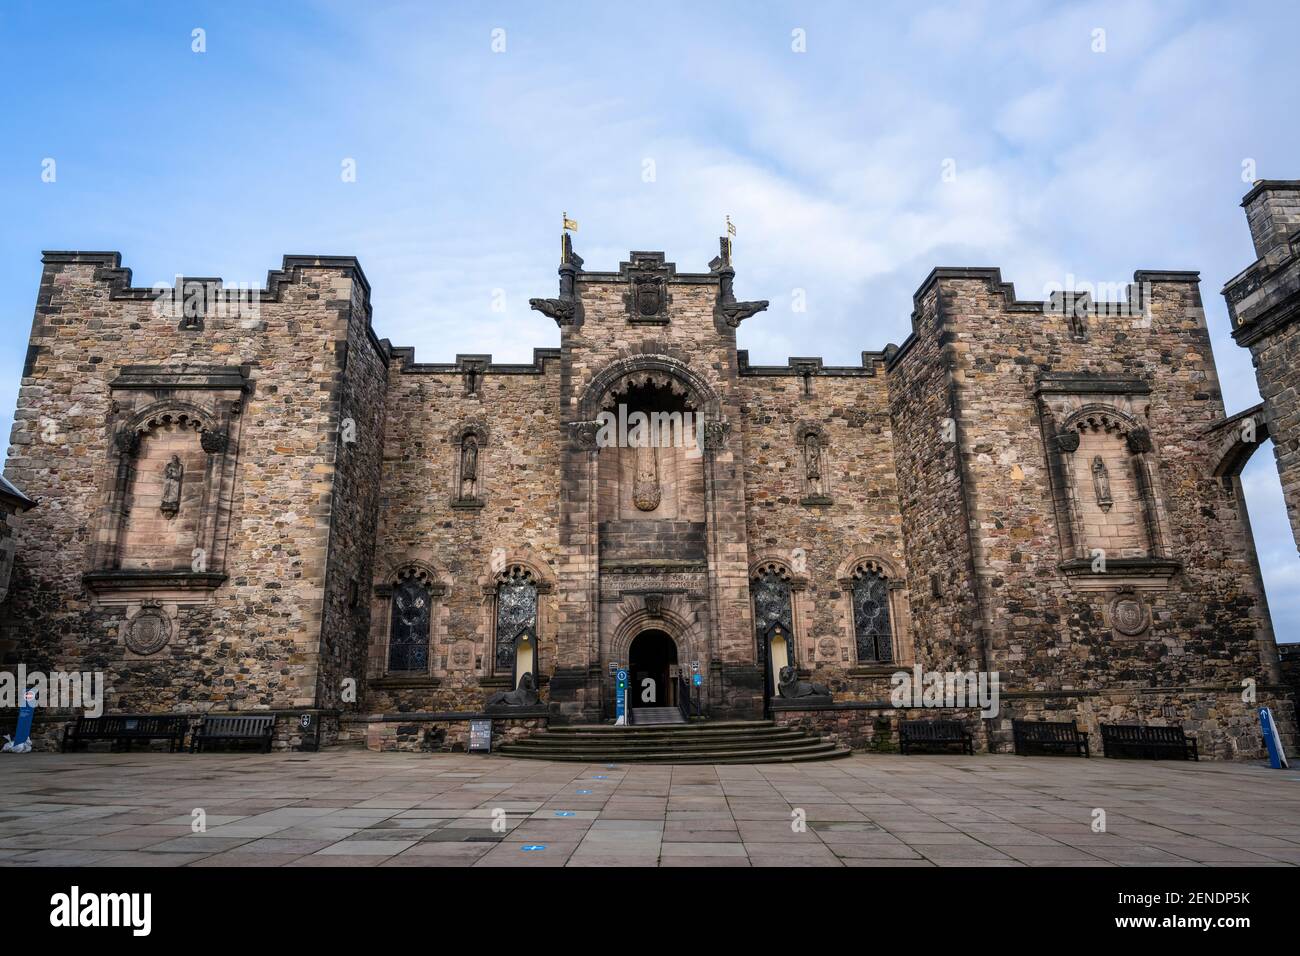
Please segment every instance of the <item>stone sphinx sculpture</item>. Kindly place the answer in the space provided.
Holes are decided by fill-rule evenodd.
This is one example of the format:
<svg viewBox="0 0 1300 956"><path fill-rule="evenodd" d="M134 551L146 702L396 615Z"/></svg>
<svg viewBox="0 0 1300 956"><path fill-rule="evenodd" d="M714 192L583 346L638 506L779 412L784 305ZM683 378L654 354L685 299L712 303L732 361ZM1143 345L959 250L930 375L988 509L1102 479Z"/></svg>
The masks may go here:
<svg viewBox="0 0 1300 956"><path fill-rule="evenodd" d="M537 705L539 700L534 675L530 672L525 672L521 678L518 686L515 690L498 692L494 694L487 700L486 709L521 707L528 707Z"/></svg>
<svg viewBox="0 0 1300 956"><path fill-rule="evenodd" d="M795 668L788 665L780 669L778 679L778 695L783 699L796 699L811 703L829 703L832 699L829 689L823 684L799 680Z"/></svg>

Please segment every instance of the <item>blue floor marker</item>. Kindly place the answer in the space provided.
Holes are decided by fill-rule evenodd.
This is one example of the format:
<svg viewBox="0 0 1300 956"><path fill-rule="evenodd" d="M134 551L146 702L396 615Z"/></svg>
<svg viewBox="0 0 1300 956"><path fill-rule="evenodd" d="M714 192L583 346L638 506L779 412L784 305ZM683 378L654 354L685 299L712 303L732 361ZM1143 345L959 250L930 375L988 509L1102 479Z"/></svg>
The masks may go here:
<svg viewBox="0 0 1300 956"><path fill-rule="evenodd" d="M528 844L521 847L521 851L526 852L541 851L546 849L546 845L538 844Z"/></svg>
<svg viewBox="0 0 1300 956"><path fill-rule="evenodd" d="M591 794L592 791L588 789L580 789L575 792L580 795L586 795Z"/></svg>
<svg viewBox="0 0 1300 956"><path fill-rule="evenodd" d="M576 814L572 811L566 811L563 810L559 811L555 811L555 816L560 817L572 817Z"/></svg>

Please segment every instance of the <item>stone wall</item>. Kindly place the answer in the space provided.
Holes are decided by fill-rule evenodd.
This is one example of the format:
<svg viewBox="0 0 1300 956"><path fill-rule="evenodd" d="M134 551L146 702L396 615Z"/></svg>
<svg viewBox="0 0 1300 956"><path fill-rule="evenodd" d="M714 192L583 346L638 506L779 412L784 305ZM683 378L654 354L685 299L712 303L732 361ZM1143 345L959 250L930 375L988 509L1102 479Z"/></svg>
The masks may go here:
<svg viewBox="0 0 1300 956"><path fill-rule="evenodd" d="M276 717L271 750L281 752L313 751L339 743L340 720L338 711L304 708L292 711L258 711L259 716L272 712ZM38 708L34 716L31 738L34 752L61 753L65 731L74 725L76 715L70 712ZM167 741L132 742L132 751L167 752ZM199 712L190 712L184 746L188 752L194 731L199 727L203 715ZM110 752L113 748L112 741L93 741L82 745L82 750L90 752ZM240 743L233 745L221 745L212 749L237 749L243 752L258 752L252 743ZM312 722L310 728L304 729L300 720L304 714L310 715Z"/></svg>
<svg viewBox="0 0 1300 956"><path fill-rule="evenodd" d="M368 718L360 716L345 718L341 725L339 743L363 743L367 749L378 752L423 752L464 753L468 751L471 720L492 718L492 747L521 739L546 728L547 719L543 710L526 716L503 717L482 713L414 714L398 717L375 715Z"/></svg>
<svg viewBox="0 0 1300 956"><path fill-rule="evenodd" d="M913 659L911 612L906 589L909 582L895 472L893 425L882 353L866 353L861 368L827 368L817 360L792 359L788 366L751 367L742 357L740 385L744 403L745 487L751 572L773 564L789 572L794 590L795 664L842 698L871 697L875 661L859 661L855 642L850 577L856 563L871 560L888 570L897 661L909 664ZM819 454L816 488L808 487L809 453L803 437L815 429Z"/></svg>
<svg viewBox="0 0 1300 956"><path fill-rule="evenodd" d="M1282 682L1291 689L1295 700L1300 701L1300 643L1279 644L1280 674Z"/></svg>
<svg viewBox="0 0 1300 956"><path fill-rule="evenodd" d="M886 702L853 701L800 709L783 705L774 709L773 718L778 727L794 727L829 739L856 752L900 753L900 736L899 721L904 720L960 720L972 737L975 753L990 753L986 721L981 719L978 710L966 708L893 708Z"/></svg>
<svg viewBox="0 0 1300 956"><path fill-rule="evenodd" d="M493 365L488 356L464 357L463 365L419 365L410 349L396 349L390 372L382 474L376 485L382 501L376 552L379 560L367 600L373 600L366 706L371 712L476 710L509 681L493 681L494 593L496 575L509 566L524 563L541 584L538 675L549 676L557 663L559 630L554 583L557 558L560 441L558 356L552 351L539 352L532 366ZM408 567L427 568L436 584L428 674L389 675L387 655L392 577ZM479 501L468 503L458 499L456 484L459 435L469 426L480 426L486 436L478 455ZM469 383L465 368L477 369Z"/></svg>
<svg viewBox="0 0 1300 956"><path fill-rule="evenodd" d="M324 614L321 636L318 706L337 707L358 703L364 681L371 633L370 600L380 508L389 374L387 350L374 345L370 331L369 289L357 281L347 302L340 303L339 328L336 333L337 378L333 384L337 397L328 410L340 435L332 447L332 459L316 467L323 488L329 482L331 465L333 477L329 500L320 502L329 523Z"/></svg>
<svg viewBox="0 0 1300 956"><path fill-rule="evenodd" d="M378 355L378 342L357 324L368 319L363 278L354 260L287 259L252 306L229 307L222 292L208 293L204 313L189 319L156 305L157 290L133 287L116 253L47 253L11 441L7 475L43 501L21 528L11 596L5 607L0 662L38 669L104 670L110 711L295 708L316 706L324 611L323 600L344 343L366 337L354 350L362 366ZM149 552L148 541L108 548L125 502L135 522L156 508L148 481L131 502L131 443L117 445L118 436L139 426L146 450L155 427L170 435L181 420L200 423L208 466L188 449L185 483L205 481L204 522L221 529L210 554L194 555L166 578L129 572ZM129 622L153 599L167 638L161 649L143 654L127 649ZM184 532L161 537L167 564L179 564ZM89 591L82 576L102 569L108 580ZM177 519L184 522L194 501L183 494ZM344 652L331 638L331 660Z"/></svg>
<svg viewBox="0 0 1300 956"><path fill-rule="evenodd" d="M942 313L937 284L932 277L916 295L912 334L888 365L890 411L901 524L907 567L917 569L910 577L907 593L913 619L915 660L932 669L959 670L985 667L984 624L977 587L966 497L969 487L963 474L964 460L957 453L962 427L955 408L953 377L955 343Z"/></svg>
<svg viewBox="0 0 1300 956"><path fill-rule="evenodd" d="M1179 726L1197 739L1200 759L1265 759L1267 754L1260 728L1257 706L1273 706L1280 733L1289 752L1294 752L1297 730L1294 707L1288 697L1265 693L1257 704L1244 702L1236 689L1174 688L1005 696L995 717L986 719L974 708L894 708L887 700L847 702L801 707L792 702L774 705L773 718L778 726L791 726L825 737L859 752L899 752L899 720L961 720L973 737L976 752L1013 753L1012 720L1074 721L1088 735L1093 758L1103 756L1100 725L1135 723L1159 726Z"/></svg>
<svg viewBox="0 0 1300 956"><path fill-rule="evenodd" d="M1269 684L1275 651L1239 501L1209 473L1205 429L1225 415L1194 273L1137 273L1126 308L1075 303L1072 309L1020 301L995 271L942 270L933 279L943 323L939 335L950 343L962 478L970 515L971 543L991 669L1001 670L1004 691L1143 685L1235 685L1248 678ZM1135 532L1096 521L1097 508L1059 511L1061 481L1087 470L1086 445L1057 436L1093 428L1113 430L1125 439L1106 438L1114 470L1131 469L1150 493L1141 515L1143 548L1135 548ZM1096 494L1092 480L1079 477L1073 487L1080 498ZM1070 521L1082 523L1086 547L1072 543ZM1098 543L1111 546L1099 568L1090 563ZM1132 496L1128 476L1111 491ZM1124 560L1134 551L1149 551L1153 559ZM933 511L927 520L941 524L951 518ZM1133 503L1118 500L1110 514Z"/></svg>

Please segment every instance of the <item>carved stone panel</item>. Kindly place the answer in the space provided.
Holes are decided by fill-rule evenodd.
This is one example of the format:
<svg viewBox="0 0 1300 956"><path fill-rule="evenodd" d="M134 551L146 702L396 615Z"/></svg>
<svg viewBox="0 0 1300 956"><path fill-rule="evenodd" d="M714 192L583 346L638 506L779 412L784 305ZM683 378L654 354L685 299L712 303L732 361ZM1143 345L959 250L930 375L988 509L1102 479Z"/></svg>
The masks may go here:
<svg viewBox="0 0 1300 956"><path fill-rule="evenodd" d="M454 642L448 654L447 666L448 670L454 672L464 672L473 669L475 655L473 642L466 640Z"/></svg>
<svg viewBox="0 0 1300 956"><path fill-rule="evenodd" d="M819 639L816 645L816 658L818 662L831 663L841 661L841 656L839 643L832 637L827 636Z"/></svg>
<svg viewBox="0 0 1300 956"><path fill-rule="evenodd" d="M625 269L629 285L624 297L624 302L630 323L666 324L669 320L668 307L672 300L669 290L669 279L675 270L672 266L664 261L663 253L634 252Z"/></svg>
<svg viewBox="0 0 1300 956"><path fill-rule="evenodd" d="M1112 626L1119 634L1131 637L1137 636L1145 632L1151 624L1150 610L1145 603L1133 593L1122 593L1113 600L1110 607L1110 614Z"/></svg>
<svg viewBox="0 0 1300 956"><path fill-rule="evenodd" d="M136 654L143 656L154 654L162 650L169 642L172 632L172 623L159 602L145 602L137 612L127 622L125 628L125 642L127 649Z"/></svg>

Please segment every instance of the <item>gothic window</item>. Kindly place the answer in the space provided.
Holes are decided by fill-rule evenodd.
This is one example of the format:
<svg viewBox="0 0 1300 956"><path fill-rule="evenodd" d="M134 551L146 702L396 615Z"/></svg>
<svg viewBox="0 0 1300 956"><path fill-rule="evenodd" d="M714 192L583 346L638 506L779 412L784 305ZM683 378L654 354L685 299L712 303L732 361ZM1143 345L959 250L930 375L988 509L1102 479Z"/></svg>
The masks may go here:
<svg viewBox="0 0 1300 956"><path fill-rule="evenodd" d="M864 564L855 569L852 582L852 604L855 641L858 663L890 662L893 658L893 637L890 610L888 580L877 568Z"/></svg>
<svg viewBox="0 0 1300 956"><path fill-rule="evenodd" d="M773 567L766 568L752 581L751 588L757 632L760 637L766 636L774 625L780 625L788 635L793 633L791 589L789 580Z"/></svg>
<svg viewBox="0 0 1300 956"><path fill-rule="evenodd" d="M538 588L530 572L523 567L513 567L498 578L496 593L495 659L495 673L500 675L513 673L517 639L526 629L536 634L538 614Z"/></svg>
<svg viewBox="0 0 1300 956"><path fill-rule="evenodd" d="M392 599L392 621L389 648L389 661L388 668L390 672L427 672L429 661L429 641L432 599L430 591L426 584L415 576L406 576L394 587Z"/></svg>

